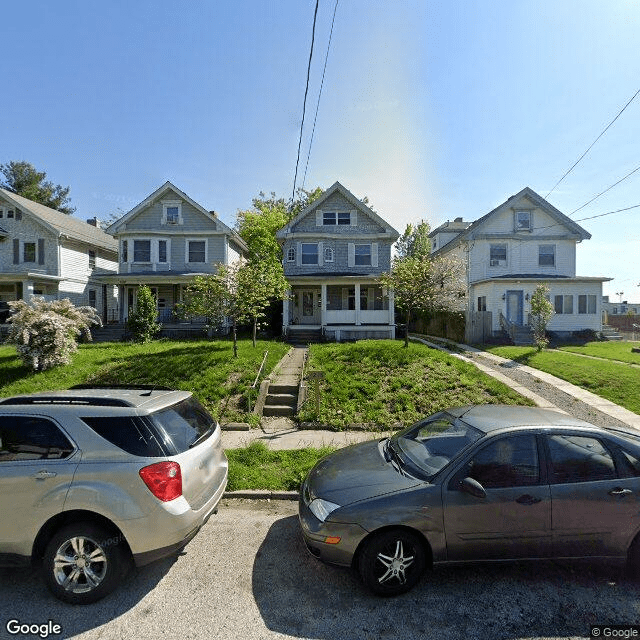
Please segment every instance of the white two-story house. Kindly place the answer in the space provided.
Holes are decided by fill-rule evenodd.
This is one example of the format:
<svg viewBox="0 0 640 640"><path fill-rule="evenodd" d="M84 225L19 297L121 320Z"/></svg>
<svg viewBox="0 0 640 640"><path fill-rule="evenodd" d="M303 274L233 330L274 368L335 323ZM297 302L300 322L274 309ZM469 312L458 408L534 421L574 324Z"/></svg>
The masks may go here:
<svg viewBox="0 0 640 640"><path fill-rule="evenodd" d="M119 262L117 275L108 277L108 281L117 285L121 302L119 319L122 323L128 319L129 310L135 308L138 288L142 283L150 287L157 301L159 321L168 325L176 320L175 307L183 300L183 288L198 275L207 275L215 273L219 264L230 264L246 254L247 248L243 240L217 217L215 213L204 208L171 183L167 182L126 214L108 227L107 232L115 237L119 246Z"/></svg>
<svg viewBox="0 0 640 640"><path fill-rule="evenodd" d="M587 329L599 332L602 328L602 283L611 278L576 276L576 244L592 237L589 233L531 189L527 187L473 223L458 218L446 223L430 232L433 255L455 255L466 265L468 287L467 340L479 340L474 324L487 312L491 313L490 331L495 334L505 329L511 333L515 328L529 325L530 299L537 285L543 283L550 288L550 296L555 312L548 325L548 330L563 335Z"/></svg>
<svg viewBox="0 0 640 640"><path fill-rule="evenodd" d="M0 299L7 302L23 299L27 301L33 296L41 296L49 300L69 298L76 306L89 305L96 308L104 323L117 307L117 291L100 280L100 275L117 272L117 242L97 226L96 220L86 222L35 202L6 190L0 188Z"/></svg>
<svg viewBox="0 0 640 640"><path fill-rule="evenodd" d="M380 274L390 270L392 245L399 236L398 232L337 181L276 234L283 251L284 273L290 285L290 294L283 307L283 334L293 340L298 333L307 339L348 340L363 338L394 338L395 332L393 293L383 289L378 282Z"/></svg>

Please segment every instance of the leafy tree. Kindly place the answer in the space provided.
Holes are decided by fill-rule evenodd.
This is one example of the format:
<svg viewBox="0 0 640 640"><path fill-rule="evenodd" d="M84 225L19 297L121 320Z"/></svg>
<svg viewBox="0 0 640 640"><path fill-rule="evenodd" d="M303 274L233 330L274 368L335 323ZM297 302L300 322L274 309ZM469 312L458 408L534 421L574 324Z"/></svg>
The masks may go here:
<svg viewBox="0 0 640 640"><path fill-rule="evenodd" d="M51 301L46 301L42 298L35 297L28 303L23 300L8 302L13 312L9 319L11 324L7 342L16 345L18 354L24 365L35 371L43 371L56 366L67 364L71 361L71 354L77 351L77 338L82 335L91 340L90 326L94 324L101 326L101 321L94 308L86 306L76 307L67 299Z"/></svg>
<svg viewBox="0 0 640 640"><path fill-rule="evenodd" d="M428 223L421 219L421 222L415 226L411 223L408 224L404 232L396 242L395 247L399 258L413 257L428 258L431 250L431 242L428 236L430 232L430 227Z"/></svg>
<svg viewBox="0 0 640 640"><path fill-rule="evenodd" d="M409 344L408 340L409 324L413 313L433 313L441 311L460 310L461 300L465 295L464 267L461 261L454 258L441 256L433 258L416 255L394 260L391 271L381 275L380 281L383 286L393 290L396 308L405 314L405 348Z"/></svg>
<svg viewBox="0 0 640 640"><path fill-rule="evenodd" d="M149 342L159 333L161 326L157 321L157 307L156 300L150 288L146 285L141 285L138 289L137 295L136 308L129 311L128 326L133 334L136 341L143 343Z"/></svg>
<svg viewBox="0 0 640 640"><path fill-rule="evenodd" d="M4 176L4 181L0 181L0 187L29 199L66 214L73 214L76 209L70 206L69 187L63 187L46 180L46 173L37 171L30 163L23 161L12 161L8 163L0 165L0 171Z"/></svg>
<svg viewBox="0 0 640 640"><path fill-rule="evenodd" d="M550 289L544 284L539 284L535 289L531 298L531 321L534 339L538 351L540 351L548 345L549 341L546 332L547 325L554 313L554 307L548 299Z"/></svg>

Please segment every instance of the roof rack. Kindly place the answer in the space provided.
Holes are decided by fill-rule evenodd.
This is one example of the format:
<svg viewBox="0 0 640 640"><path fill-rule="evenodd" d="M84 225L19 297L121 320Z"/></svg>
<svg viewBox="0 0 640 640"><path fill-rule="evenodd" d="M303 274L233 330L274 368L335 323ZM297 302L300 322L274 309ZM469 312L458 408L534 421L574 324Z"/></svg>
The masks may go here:
<svg viewBox="0 0 640 640"><path fill-rule="evenodd" d="M125 400L114 398L90 397L62 396L37 396L35 397L16 397L0 400L0 405L43 405L64 404L73 405L96 406L127 407L135 406L130 402Z"/></svg>

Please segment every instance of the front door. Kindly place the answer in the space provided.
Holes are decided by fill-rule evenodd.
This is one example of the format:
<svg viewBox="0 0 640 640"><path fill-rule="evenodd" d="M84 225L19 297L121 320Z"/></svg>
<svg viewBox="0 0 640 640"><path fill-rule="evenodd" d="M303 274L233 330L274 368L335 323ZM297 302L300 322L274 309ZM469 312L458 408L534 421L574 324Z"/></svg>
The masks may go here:
<svg viewBox="0 0 640 640"><path fill-rule="evenodd" d="M319 296L317 291L313 290L300 290L299 295L300 324L310 324L314 325L319 324L319 315L318 302Z"/></svg>
<svg viewBox="0 0 640 640"><path fill-rule="evenodd" d="M508 290L506 294L507 307L506 311L507 319L511 324L523 325L523 290Z"/></svg>

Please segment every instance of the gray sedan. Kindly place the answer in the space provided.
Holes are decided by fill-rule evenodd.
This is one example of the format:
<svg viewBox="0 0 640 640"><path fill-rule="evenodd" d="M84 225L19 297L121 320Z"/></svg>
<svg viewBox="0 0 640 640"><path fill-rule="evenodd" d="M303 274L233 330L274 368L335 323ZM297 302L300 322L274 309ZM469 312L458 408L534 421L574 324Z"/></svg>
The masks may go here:
<svg viewBox="0 0 640 640"><path fill-rule="evenodd" d="M330 563L354 567L368 587L376 594L390 596L405 592L417 583L426 567L450 563L559 558L603 558L629 561L635 572L640 569L640 439L639 433L600 428L557 411L528 407L485 405L458 408L439 412L389 438L355 445L332 454L313 467L300 490L299 517L306 546L315 557Z"/></svg>

